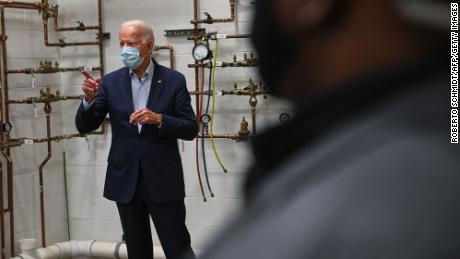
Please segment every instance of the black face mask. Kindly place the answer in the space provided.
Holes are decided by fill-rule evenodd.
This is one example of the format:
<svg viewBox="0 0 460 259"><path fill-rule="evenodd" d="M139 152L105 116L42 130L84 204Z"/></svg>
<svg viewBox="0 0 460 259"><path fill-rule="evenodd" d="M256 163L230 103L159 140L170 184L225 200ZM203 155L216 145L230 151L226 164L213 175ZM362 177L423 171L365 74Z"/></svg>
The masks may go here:
<svg viewBox="0 0 460 259"><path fill-rule="evenodd" d="M267 87L273 94L280 95L280 81L282 77L286 75L286 71L296 56L300 51L305 40L317 33L321 33L330 28L338 22L345 12L346 0L337 0L334 4L329 14L320 25L315 28L311 28L295 33L296 34L283 32L276 21L274 6L274 2L279 0L257 0L254 21L252 29L252 41L258 54L261 75Z"/></svg>

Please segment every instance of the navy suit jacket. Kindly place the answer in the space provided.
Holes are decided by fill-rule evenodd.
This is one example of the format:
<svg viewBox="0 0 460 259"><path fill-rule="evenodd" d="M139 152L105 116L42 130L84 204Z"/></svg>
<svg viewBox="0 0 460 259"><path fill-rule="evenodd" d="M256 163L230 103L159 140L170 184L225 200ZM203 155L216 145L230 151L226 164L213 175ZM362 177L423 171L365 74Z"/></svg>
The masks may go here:
<svg viewBox="0 0 460 259"><path fill-rule="evenodd" d="M182 166L178 146L176 139L193 140L197 132L197 126L194 112L191 106L191 99L186 86L186 80L182 74L162 66L155 62L155 68L147 104L147 108L154 112L162 114L162 124L160 128L154 125L144 125L139 133L137 126L130 123L129 119L134 110L131 88L131 78L129 74L129 69L125 67L106 75L101 81L101 86L94 102L86 112L81 104L76 115L76 127L80 133L87 133L97 129L109 112L112 129L112 143L109 155L104 191L104 197L111 200L122 203L128 203L133 197L135 190L139 171L143 171L143 178L152 199L157 202L166 202L181 199L185 196L185 191Z"/></svg>

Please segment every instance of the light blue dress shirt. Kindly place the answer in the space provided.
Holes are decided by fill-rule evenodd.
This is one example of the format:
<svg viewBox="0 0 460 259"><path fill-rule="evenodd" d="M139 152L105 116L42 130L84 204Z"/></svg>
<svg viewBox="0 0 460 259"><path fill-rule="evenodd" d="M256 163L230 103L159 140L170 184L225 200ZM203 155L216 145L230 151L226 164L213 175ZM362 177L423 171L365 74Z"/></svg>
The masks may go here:
<svg viewBox="0 0 460 259"><path fill-rule="evenodd" d="M147 106L148 97L150 92L151 85L154 72L154 64L152 60L150 60L149 66L140 79L137 76L134 71L130 69L129 74L131 78L131 87L134 109L136 111ZM94 101L89 104L84 98L83 101L83 109L86 110L94 103ZM140 134L142 127L143 126L139 124L137 126ZM161 127L161 123L160 125L157 127Z"/></svg>

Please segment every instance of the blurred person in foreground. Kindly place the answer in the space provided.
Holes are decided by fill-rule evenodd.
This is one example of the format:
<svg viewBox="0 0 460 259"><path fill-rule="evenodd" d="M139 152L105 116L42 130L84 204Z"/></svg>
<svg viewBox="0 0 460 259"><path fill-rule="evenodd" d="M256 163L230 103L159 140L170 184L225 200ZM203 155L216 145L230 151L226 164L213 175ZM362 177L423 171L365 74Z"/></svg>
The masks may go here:
<svg viewBox="0 0 460 259"><path fill-rule="evenodd" d="M257 0L253 32L253 41L261 62L261 74L272 92L293 102L296 107L296 116L286 124L269 130L253 139L255 162L250 170L244 187L245 205L240 214L219 237L212 242L201 258L212 259L287 259L350 258L355 259L460 258L460 145L450 144L449 24L439 28L407 19L396 5L398 1L380 0Z"/></svg>
<svg viewBox="0 0 460 259"><path fill-rule="evenodd" d="M109 113L112 132L112 143L109 155L103 197L116 202L126 243L129 259L153 259L153 248L149 217L151 217L166 257L170 259L179 258L183 253L195 258L191 246L190 235L185 224L186 212L184 201L185 193L183 171L177 143L177 139L191 140L195 138L197 127L193 110L190 103L191 98L187 90L185 77L180 73L160 65L151 56L154 49L154 36L151 26L140 20L131 20L122 24L119 32L120 58L125 66L108 74L101 80L88 77L84 80L82 87L85 97L78 109L76 116L76 127L80 133L88 133L98 128L104 119Z"/></svg>

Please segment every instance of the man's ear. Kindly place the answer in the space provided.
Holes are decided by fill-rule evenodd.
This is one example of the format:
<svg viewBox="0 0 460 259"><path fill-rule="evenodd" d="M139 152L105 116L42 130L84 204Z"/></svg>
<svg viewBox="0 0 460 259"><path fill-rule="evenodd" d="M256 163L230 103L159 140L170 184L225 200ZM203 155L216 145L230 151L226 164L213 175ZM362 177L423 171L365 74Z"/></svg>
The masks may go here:
<svg viewBox="0 0 460 259"><path fill-rule="evenodd" d="M344 1L342 0L275 0L274 9L275 17L278 17L277 22L280 30L290 33L302 32L308 30L314 29L323 23L333 9L334 3L336 1Z"/></svg>

